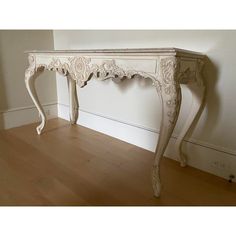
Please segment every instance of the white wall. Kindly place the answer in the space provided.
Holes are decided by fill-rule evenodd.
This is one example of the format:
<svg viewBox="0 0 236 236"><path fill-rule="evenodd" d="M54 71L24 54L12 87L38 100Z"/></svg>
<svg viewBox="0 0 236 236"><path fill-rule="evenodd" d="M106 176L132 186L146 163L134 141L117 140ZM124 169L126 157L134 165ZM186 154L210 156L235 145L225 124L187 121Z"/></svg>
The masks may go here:
<svg viewBox="0 0 236 236"><path fill-rule="evenodd" d="M77 49L110 48L165 47L176 47L205 53L209 59L203 72L207 82L208 90L206 101L206 106L201 117L196 126L191 132L187 140L192 143L186 143L185 150L191 158L190 163L194 166L213 173L227 178L229 173L236 173L236 143L235 139L236 129L236 111L235 107L236 95L235 91L236 85L236 67L234 66L236 47L236 31L124 31L76 31L54 31L54 45L55 49ZM84 88L78 91L80 105L82 124L108 134L154 151L156 138L159 129L160 115L160 108L157 95L154 88L149 83L142 81L126 81L118 85L111 81L99 82L93 80ZM57 75L57 82L59 109L59 116L64 117L68 107L61 104L68 105L68 98L66 80ZM191 95L184 89L183 100L184 109L181 110L180 119L174 132L174 136L178 134L181 126L184 122L184 118L187 114L190 105ZM139 129L139 134L134 131L121 134L120 130L129 130L129 127L135 127ZM141 136L140 128L152 133ZM174 158L174 153L170 146L168 154ZM107 125L112 120L121 122L111 125ZM96 122L95 115L98 119L98 114L103 121ZM129 126L121 127L125 122Z"/></svg>
<svg viewBox="0 0 236 236"><path fill-rule="evenodd" d="M24 72L28 65L27 55L23 51L35 49L54 49L53 32L49 30L0 30L0 128L9 128L32 122L38 120L38 114L27 92L24 81ZM50 117L57 115L56 107L57 100L57 96L55 74L47 72L36 80L36 87L38 91L39 99L48 111L51 111Z"/></svg>

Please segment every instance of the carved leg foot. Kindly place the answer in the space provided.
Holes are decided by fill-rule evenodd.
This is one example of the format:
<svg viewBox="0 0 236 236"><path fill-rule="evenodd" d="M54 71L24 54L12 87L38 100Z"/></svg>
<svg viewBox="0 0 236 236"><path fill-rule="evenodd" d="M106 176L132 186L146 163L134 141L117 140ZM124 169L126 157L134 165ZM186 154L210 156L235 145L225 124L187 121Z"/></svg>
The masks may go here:
<svg viewBox="0 0 236 236"><path fill-rule="evenodd" d="M38 111L42 120L41 121L40 125L36 128L36 130L39 136L41 134L46 124L46 116L40 103L35 89L35 79L36 79L40 72L36 72L36 70L30 66L26 71L25 76L25 82L27 90Z"/></svg>
<svg viewBox="0 0 236 236"><path fill-rule="evenodd" d="M154 194L155 197L159 197L160 195L161 190L161 186L160 175L159 164L153 166L152 175L152 182Z"/></svg>
<svg viewBox="0 0 236 236"><path fill-rule="evenodd" d="M74 80L69 76L67 76L68 85L69 95L69 104L70 116L70 120L71 124L76 124L78 117L78 109L79 105L78 104L78 100L76 88L76 81Z"/></svg>

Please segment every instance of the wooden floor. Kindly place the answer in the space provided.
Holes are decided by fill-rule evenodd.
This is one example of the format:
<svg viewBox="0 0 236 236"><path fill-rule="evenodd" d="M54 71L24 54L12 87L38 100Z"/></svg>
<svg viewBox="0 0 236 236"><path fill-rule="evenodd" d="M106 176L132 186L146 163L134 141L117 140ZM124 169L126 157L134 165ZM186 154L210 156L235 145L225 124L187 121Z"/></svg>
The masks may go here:
<svg viewBox="0 0 236 236"><path fill-rule="evenodd" d="M236 183L230 184L225 180L190 167L181 168L177 162L164 158L161 164L161 173L163 185L161 197L157 200L153 195L151 184L150 172L153 162L154 154L148 151L86 128L76 125L71 126L68 122L61 119L53 119L48 122L45 132L41 136L37 135L35 130L36 124L29 125L0 132L0 205L26 205L60 205L87 205L91 206L98 205L236 205Z"/></svg>

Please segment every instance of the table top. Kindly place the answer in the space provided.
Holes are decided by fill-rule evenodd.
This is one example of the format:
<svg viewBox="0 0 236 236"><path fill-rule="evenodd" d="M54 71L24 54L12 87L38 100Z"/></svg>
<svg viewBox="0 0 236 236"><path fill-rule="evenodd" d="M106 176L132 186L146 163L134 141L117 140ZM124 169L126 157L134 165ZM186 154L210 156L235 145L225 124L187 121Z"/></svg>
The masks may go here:
<svg viewBox="0 0 236 236"><path fill-rule="evenodd" d="M203 58L205 55L201 53L177 48L125 48L123 49L89 49L69 50L35 50L25 51L25 53L46 54L63 54L67 53L76 54L145 54L164 55L185 56L193 56L199 58Z"/></svg>

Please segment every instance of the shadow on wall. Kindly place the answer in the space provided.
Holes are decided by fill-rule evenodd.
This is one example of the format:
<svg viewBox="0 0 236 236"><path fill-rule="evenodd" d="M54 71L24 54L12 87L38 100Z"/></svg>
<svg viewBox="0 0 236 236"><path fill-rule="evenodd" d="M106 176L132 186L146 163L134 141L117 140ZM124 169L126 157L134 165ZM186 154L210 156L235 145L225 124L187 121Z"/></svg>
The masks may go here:
<svg viewBox="0 0 236 236"><path fill-rule="evenodd" d="M207 116L207 120L205 123L205 127L204 127L209 137L211 134L218 122L221 104L220 101L220 97L218 93L217 92L216 87L218 79L218 71L217 67L212 61L207 58L206 63L205 69L203 74L206 81L207 88L206 101Z"/></svg>
<svg viewBox="0 0 236 236"><path fill-rule="evenodd" d="M216 89L215 90L218 79L218 70L216 65L208 58L206 58L203 73L204 80L206 85L206 94L204 102L202 108L201 106L201 111L195 119L191 127L188 132L187 137L191 137L202 114L203 110L206 110L206 118L202 122L201 130L199 135L204 134L209 137L212 135L212 131L214 131L214 127L217 125L219 117L220 107L220 99ZM139 87L143 89L153 87L154 89L152 80L138 77L130 79L125 79L118 83L117 84L119 89L124 93L133 86L136 82ZM158 116L156 122L159 123ZM157 101L159 98L157 95Z"/></svg>

